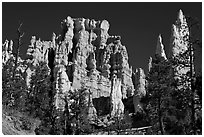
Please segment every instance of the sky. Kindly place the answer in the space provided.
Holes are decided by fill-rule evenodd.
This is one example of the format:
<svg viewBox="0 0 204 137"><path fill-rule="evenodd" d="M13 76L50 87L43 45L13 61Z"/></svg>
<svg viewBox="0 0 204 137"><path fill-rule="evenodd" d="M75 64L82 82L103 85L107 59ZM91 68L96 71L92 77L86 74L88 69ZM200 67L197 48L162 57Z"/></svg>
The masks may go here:
<svg viewBox="0 0 204 137"><path fill-rule="evenodd" d="M116 2L110 3L100 2L92 3L88 2L84 3L79 2L75 3L68 2L64 3L60 2L39 3L30 3L32 2L24 3L20 2L16 3L8 2L2 2L2 44L6 39L10 40L14 40L14 46L16 43L17 33L16 33L19 23L19 19L23 24L22 29L25 33L24 37L22 40L24 43L20 50L23 59L30 42L31 36L35 35L37 38L41 38L41 40L51 40L53 31L57 34L61 32L60 22L68 16L75 18L81 17L98 20L108 20L110 24L109 35L120 35L121 37L122 44L126 46L129 57L129 64L135 68L141 67L147 72L148 60L150 56L154 56L156 48L158 34L162 34L163 42L167 56L168 56L171 31L171 26L175 22L179 10L182 9L184 14L195 18L199 21L200 27L198 33L201 39L202 29L202 2L186 3L187 2L177 3L179 2L170 3L166 2L162 3L157 2L151 3L147 2L143 3L133 2ZM201 50L197 56L199 57L198 61L200 65L202 58Z"/></svg>

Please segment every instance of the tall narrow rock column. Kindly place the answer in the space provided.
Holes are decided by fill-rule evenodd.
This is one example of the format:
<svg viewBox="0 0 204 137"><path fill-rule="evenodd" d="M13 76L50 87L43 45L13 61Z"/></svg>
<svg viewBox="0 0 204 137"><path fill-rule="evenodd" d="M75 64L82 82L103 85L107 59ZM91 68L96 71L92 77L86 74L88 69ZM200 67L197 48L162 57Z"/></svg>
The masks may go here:
<svg viewBox="0 0 204 137"><path fill-rule="evenodd" d="M65 114L65 106L67 102L67 95L71 87L70 82L68 76L66 72L66 67L68 63L68 60L67 49L64 43L61 43L61 45L56 45L55 56L55 60L54 65L55 63L54 72L54 76L55 82L54 87L55 91L54 96L54 110L55 124L54 129L56 133L58 133L62 134L64 132L60 131L62 130L62 124L64 124Z"/></svg>
<svg viewBox="0 0 204 137"><path fill-rule="evenodd" d="M113 74L112 81L112 86L110 98L111 100L111 117L118 117L122 114L124 113L124 105L122 101L122 97L121 84L121 80L117 78L116 74Z"/></svg>
<svg viewBox="0 0 204 137"><path fill-rule="evenodd" d="M140 103L141 96L142 97L146 95L146 87L145 89L146 84L146 80L144 70L141 68L139 68L135 70L135 76L134 74L135 80L135 87L136 85L133 97L133 101L135 112L135 113L140 112L142 111L142 107Z"/></svg>
<svg viewBox="0 0 204 137"><path fill-rule="evenodd" d="M175 24L172 25L172 29L170 43L170 49L169 58L173 58L177 60L183 62L185 59L186 65L187 67L183 67L183 64L180 64L176 66L173 68L174 78L179 80L181 75L185 75L190 69L190 56L187 57L189 58L184 58L183 59L182 54L188 50L189 46L189 30L187 22L185 16L184 16L182 11L180 10L178 14L178 17L175 23Z"/></svg>
<svg viewBox="0 0 204 137"><path fill-rule="evenodd" d="M164 45L162 44L162 40L161 33L158 37L157 45L156 50L156 57L162 59L166 60L167 59L164 49Z"/></svg>

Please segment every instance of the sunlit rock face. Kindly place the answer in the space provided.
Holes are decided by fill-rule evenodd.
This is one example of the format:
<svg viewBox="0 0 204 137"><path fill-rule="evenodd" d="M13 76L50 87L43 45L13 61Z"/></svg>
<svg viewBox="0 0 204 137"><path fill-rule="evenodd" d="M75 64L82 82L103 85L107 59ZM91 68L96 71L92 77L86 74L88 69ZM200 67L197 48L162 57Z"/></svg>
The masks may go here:
<svg viewBox="0 0 204 137"><path fill-rule="evenodd" d="M170 47L169 58L175 58L182 62L184 60L181 55L187 51L189 47L189 28L185 17L181 9L178 13L178 16L176 21L175 24L172 25L172 30L170 42ZM173 69L175 70L173 71L176 79L180 79L179 78L181 75L185 75L190 69L190 67L186 67L182 67L182 64L181 64ZM190 57L188 57L186 61L186 65L189 66L190 62Z"/></svg>
<svg viewBox="0 0 204 137"><path fill-rule="evenodd" d="M148 71L149 73L152 67L152 57L149 57L148 66Z"/></svg>
<svg viewBox="0 0 204 137"><path fill-rule="evenodd" d="M165 52L163 42L162 44L162 40L161 33L158 37L157 45L156 50L156 54L157 58L159 58L165 60L167 59Z"/></svg>
<svg viewBox="0 0 204 137"><path fill-rule="evenodd" d="M27 66L25 70L26 78L25 77L28 88L30 85L31 75L34 74L35 70L35 67L41 62L43 62L48 65L48 55L49 49L51 46L51 41L41 41L39 38L37 41L36 36L32 36L31 40L30 41L30 45L28 47L26 55L26 62L27 62L26 64Z"/></svg>
<svg viewBox="0 0 204 137"><path fill-rule="evenodd" d="M35 36L32 36L26 54L26 60L19 59L20 62L26 62L17 69L21 70L25 75L25 79L28 87L30 86L31 75L35 73L35 69L42 61L46 64L50 71L48 73L51 77L50 81L52 82L54 97L54 102L55 108L63 112L65 108L65 98L69 104L71 102L67 96L70 92L76 92L80 90L84 90L88 93L86 97L86 101L88 108L84 111L87 111L87 116L89 119L93 119L99 116L109 115L113 117L116 115L122 115L129 105L134 107L135 112L141 109L140 98L146 94L145 87L147 83L145 79L145 75L143 69L141 68L134 70L131 67L128 62L128 53L126 48L122 43L121 37L116 35L109 35L110 23L106 20L97 21L93 19L75 18L69 16L61 22L61 33L57 35L54 32L50 41L45 41L41 40ZM148 71L149 73L154 66L155 57L159 61L166 61L170 58L177 58L180 54L185 52L188 48L189 30L186 19L181 10L180 9L176 22L172 26L172 32L171 37L170 50L168 58L165 53L164 46L162 43L162 37L160 34L158 37L155 55L153 59L150 56L148 67ZM13 42L7 40L3 43L2 58L2 63L5 64L9 59L14 58L13 54ZM173 72L177 75L185 74L190 68L179 69L179 67L175 67ZM128 103L124 105L125 99Z"/></svg>
<svg viewBox="0 0 204 137"><path fill-rule="evenodd" d="M172 56L176 57L177 56L181 53L183 53L187 50L188 46L189 34L189 30L186 19L181 9L178 14L177 20L176 20L175 24L172 25L172 29L170 46L170 54L169 52L170 57Z"/></svg>
<svg viewBox="0 0 204 137"><path fill-rule="evenodd" d="M13 53L13 42L11 39L10 42L7 40L6 39L2 46L2 61L3 65L7 63L6 62L11 58L14 58Z"/></svg>
<svg viewBox="0 0 204 137"><path fill-rule="evenodd" d="M22 64L20 68L24 74L28 88L30 88L31 77L35 72L36 67L42 62L46 64L49 69L48 75L51 75L51 80L54 91L54 103L55 108L63 112L65 108L65 99L69 92L77 92L77 90L84 90L88 91L87 100L87 106L90 108L86 110L89 114L87 117L91 119L94 117L102 115L109 115L113 117L116 115L120 115L124 113L125 108L122 100L133 96L135 87L134 87L132 79L132 69L128 63L128 54L126 48L121 41L121 37L116 35L109 35L110 24L107 20L97 21L92 19L76 18L72 18L69 16L61 22L61 32L58 36L53 32L51 41L44 41L32 35L27 51L25 60L19 60ZM2 60L4 65L9 59L14 58L12 53L13 47L13 42L6 40L3 45Z"/></svg>
<svg viewBox="0 0 204 137"><path fill-rule="evenodd" d="M12 69L10 67L11 67L10 65L12 65L13 68L15 66L16 56L15 57L16 53L17 52L14 52L13 48L14 44L12 40L8 41L10 40L5 40L5 41L2 45L2 67L6 66L4 65L9 65L9 67L9 68L7 66L6 69ZM15 76L17 76L17 75L22 77L22 79L25 75L25 71L27 67L24 62L26 61L22 60L22 59L19 55L17 63ZM10 74L13 74L13 72L10 72Z"/></svg>
<svg viewBox="0 0 204 137"><path fill-rule="evenodd" d="M65 106L68 101L69 105L73 102L68 97L69 92L76 92L80 90L86 90L86 101L87 108L84 109L87 119L94 121L98 116L107 116L113 117L122 115L125 111L125 107L122 100L133 97L135 88L132 79L132 69L128 63L128 54L125 46L121 44L121 36L112 36L108 34L108 31L110 26L109 22L105 20L101 21L98 21L81 18L72 18L68 16L66 19L61 22L62 32L57 36L54 32L50 41L44 41L32 35L26 54L26 59L22 60L19 56L19 62L21 65L16 69L20 69L24 74L26 83L29 89L30 87L31 76L35 73L36 68L42 61L49 69L48 75L51 75L51 81L53 88L53 105L59 115L57 119L61 117L61 115L65 110ZM6 64L11 57L15 60L12 50L13 50L13 42L6 40L3 46L2 59L2 63Z"/></svg>
<svg viewBox="0 0 204 137"><path fill-rule="evenodd" d="M178 54L184 53L187 49L189 45L188 46L189 34L189 30L185 16L184 16L182 11L180 10L178 14L177 20L176 20L175 24L172 25L172 30L170 42L170 54L169 52L170 57L175 57L180 55Z"/></svg>
<svg viewBox="0 0 204 137"><path fill-rule="evenodd" d="M54 101L55 108L61 111L64 111L65 103L64 99L69 92L75 92L78 90L86 90L88 93L86 102L89 109L87 109L89 119L93 119L93 117L108 115L113 116L123 114L125 109L122 100L133 96L135 88L132 79L132 69L128 63L128 54L126 48L121 41L121 36L109 35L110 24L107 20L97 21L92 19L76 18L72 18L69 16L61 22L61 33L57 36L54 32L50 41L43 41L35 37L37 36L32 36L27 51L27 59L26 80L28 87L31 79L31 75L35 72L34 69L40 62L44 62L50 70L48 75L51 75L51 80L55 92Z"/></svg>
<svg viewBox="0 0 204 137"><path fill-rule="evenodd" d="M141 97L144 97L146 94L146 77L143 69L142 68L139 68L135 69L135 70L133 74L134 80L135 89L133 97L133 101L135 113L140 112L141 112L142 108L142 104L141 106L140 101Z"/></svg>
<svg viewBox="0 0 204 137"><path fill-rule="evenodd" d="M42 62L46 64L49 69L48 73L51 77L50 80L52 84L54 101L53 99L54 108L63 114L67 102L69 107L73 101L69 97L69 92L78 92L82 90L86 92L85 101L87 107L84 109L87 119L95 121L99 116L108 116L113 117L123 115L125 110L131 113L142 112L142 105L140 101L141 97L146 96L146 86L148 85L144 71L142 68L132 69L128 62L128 53L126 47L122 43L121 36L109 35L110 23L106 20L97 21L93 19L75 18L69 16L61 22L61 33L57 34L53 33L50 41L44 41L32 35L27 51L25 60L19 59L19 65L18 69L24 74L28 89L30 86L31 77L35 72L35 68ZM180 9L176 22L172 26L172 30L170 42L170 51L167 58L162 41L162 37L160 34L157 40L155 56L149 58L148 71L149 72L159 63L165 61L165 62L173 58L181 59L179 56L187 50L189 45L189 30L186 19L181 10ZM13 52L13 41L6 40L3 44L2 51L2 64L4 65L11 59L15 60ZM185 74L189 71L189 67L182 68L177 66L172 69L171 73L177 78L181 75Z"/></svg>

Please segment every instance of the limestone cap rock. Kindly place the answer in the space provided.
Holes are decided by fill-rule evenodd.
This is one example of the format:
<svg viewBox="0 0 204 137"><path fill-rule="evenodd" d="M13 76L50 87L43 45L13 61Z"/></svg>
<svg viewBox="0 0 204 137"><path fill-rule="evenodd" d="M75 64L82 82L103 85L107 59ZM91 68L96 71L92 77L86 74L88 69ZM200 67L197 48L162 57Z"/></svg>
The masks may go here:
<svg viewBox="0 0 204 137"><path fill-rule="evenodd" d="M106 31L108 31L110 26L109 22L107 20L103 20L101 23L100 28Z"/></svg>
<svg viewBox="0 0 204 137"><path fill-rule="evenodd" d="M180 9L178 13L177 22L182 24L183 22L184 24L184 18L185 18L183 13L181 9Z"/></svg>

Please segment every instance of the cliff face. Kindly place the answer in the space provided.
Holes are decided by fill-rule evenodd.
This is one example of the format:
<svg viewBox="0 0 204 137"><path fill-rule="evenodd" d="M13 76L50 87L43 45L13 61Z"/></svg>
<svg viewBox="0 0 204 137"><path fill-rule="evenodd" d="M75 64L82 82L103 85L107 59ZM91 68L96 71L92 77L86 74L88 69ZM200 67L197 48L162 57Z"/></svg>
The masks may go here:
<svg viewBox="0 0 204 137"><path fill-rule="evenodd" d="M66 19L61 22L61 34L57 36L53 33L52 41L45 41L37 40L35 36L32 36L27 52L27 60L28 68L25 70L27 75L26 76L27 85L29 86L30 77L34 70L33 68L41 62L45 62L50 69L50 74L53 78L55 93L55 107L61 111L64 111L65 104L64 99L68 92L75 92L80 89L84 89L88 92L87 101L89 107L88 113L90 113L90 117L98 115L105 115L109 114L113 116L124 113L124 105L122 100L130 97L134 95L134 87L132 79L132 69L128 63L128 54L125 46L121 44L121 36L112 36L108 34L109 26L109 22L105 20L99 21L92 20L81 18L72 18L68 16Z"/></svg>

